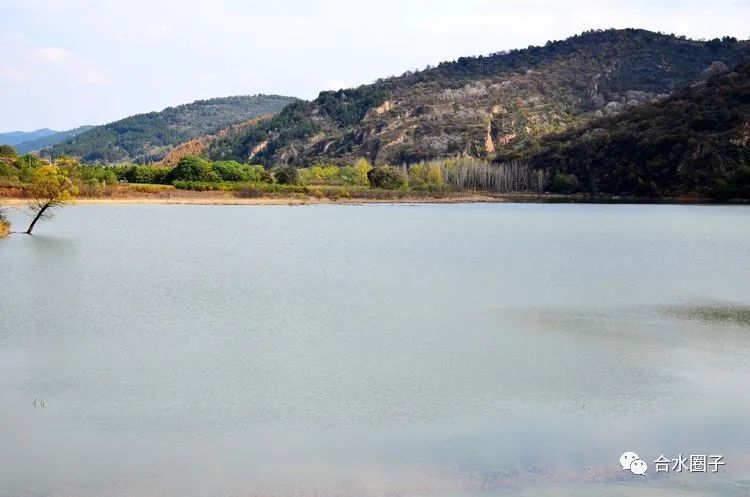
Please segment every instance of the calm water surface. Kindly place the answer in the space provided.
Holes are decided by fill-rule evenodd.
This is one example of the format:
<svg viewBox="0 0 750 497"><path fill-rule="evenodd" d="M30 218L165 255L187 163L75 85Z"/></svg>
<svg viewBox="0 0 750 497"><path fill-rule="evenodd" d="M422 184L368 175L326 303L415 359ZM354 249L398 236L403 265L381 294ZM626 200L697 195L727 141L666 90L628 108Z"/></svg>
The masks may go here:
<svg viewBox="0 0 750 497"><path fill-rule="evenodd" d="M507 205L339 206L72 206L39 227L36 237L16 235L0 243L0 496L510 496L583 495L748 496L750 485L750 207L681 206ZM726 463L717 474L654 473L653 461L660 455L724 454ZM626 450L636 451L650 466L645 478L621 471L617 459ZM19 230L28 220L18 212L10 216ZM31 404L43 397L45 409Z"/></svg>

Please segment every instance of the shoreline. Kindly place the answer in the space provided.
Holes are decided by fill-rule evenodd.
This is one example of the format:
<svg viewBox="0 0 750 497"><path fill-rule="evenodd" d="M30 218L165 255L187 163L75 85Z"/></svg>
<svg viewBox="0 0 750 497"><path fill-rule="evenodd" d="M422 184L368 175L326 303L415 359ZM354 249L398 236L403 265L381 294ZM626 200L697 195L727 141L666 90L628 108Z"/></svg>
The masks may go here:
<svg viewBox="0 0 750 497"><path fill-rule="evenodd" d="M334 199L326 197L321 198L313 196L266 196L247 198L236 196L229 193L185 191L178 193L171 191L168 195L150 194L138 194L94 197L78 197L72 204L104 205L131 204L175 205L351 205L374 204L457 204L480 203L539 203L634 204L696 205L748 205L748 201L719 201L708 198L693 196L688 197L652 198L609 196L568 195L556 194L531 194L527 193L507 194L473 193L398 195L391 197L342 197ZM0 197L0 204L11 208L25 205L29 199L22 197Z"/></svg>
<svg viewBox="0 0 750 497"><path fill-rule="evenodd" d="M440 203L447 204L470 203L501 203L510 201L486 196L438 198L410 197L396 198L343 198L335 200L325 198L307 197L303 198L295 197L270 197L246 198L209 195L211 196L198 196L163 198L159 197L89 198L78 198L70 205L81 204L98 205L119 204L190 205L330 205L385 204L411 204L418 203L431 204ZM29 200L24 198L0 198L0 205L13 206L24 205Z"/></svg>

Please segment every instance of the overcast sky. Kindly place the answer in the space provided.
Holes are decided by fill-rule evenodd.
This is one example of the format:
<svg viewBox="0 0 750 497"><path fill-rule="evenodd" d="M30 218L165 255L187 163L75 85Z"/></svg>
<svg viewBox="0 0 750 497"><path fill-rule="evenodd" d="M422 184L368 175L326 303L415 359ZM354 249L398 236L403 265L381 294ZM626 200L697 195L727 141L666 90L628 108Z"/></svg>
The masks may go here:
<svg viewBox="0 0 750 497"><path fill-rule="evenodd" d="M431 1L403 0L198 0L0 0L0 131L27 130L45 127L62 130L84 124L100 124L138 113L205 98L240 94L273 93L313 98L319 91L359 85L386 76L467 55L482 54L564 38L591 28L639 27L698 38L710 38L728 35L746 39L750 33L750 0L649 0L569 0L560 2L483 0Z"/></svg>

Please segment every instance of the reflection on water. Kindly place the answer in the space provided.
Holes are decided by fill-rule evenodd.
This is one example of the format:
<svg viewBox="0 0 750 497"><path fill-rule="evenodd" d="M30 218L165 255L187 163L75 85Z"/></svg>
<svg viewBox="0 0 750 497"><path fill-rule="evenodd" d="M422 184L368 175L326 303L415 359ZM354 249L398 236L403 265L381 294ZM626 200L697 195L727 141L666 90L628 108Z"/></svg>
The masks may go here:
<svg viewBox="0 0 750 497"><path fill-rule="evenodd" d="M709 324L732 324L741 325L746 327L750 326L750 307L741 305L727 304L717 304L713 303L702 305L680 306L668 308L667 311L680 318L700 321Z"/></svg>
<svg viewBox="0 0 750 497"><path fill-rule="evenodd" d="M750 217L747 208L711 207L558 205L229 207L225 206L77 206L64 210L33 237L15 236L0 244L0 299L0 495L102 496L307 495L530 495L747 495L750 490L750 432L745 428L750 407L750 336L747 332ZM724 454L728 464L719 474L634 476L619 470L618 458L627 449L652 462L661 454ZM31 405L34 398L45 398L45 409Z"/></svg>

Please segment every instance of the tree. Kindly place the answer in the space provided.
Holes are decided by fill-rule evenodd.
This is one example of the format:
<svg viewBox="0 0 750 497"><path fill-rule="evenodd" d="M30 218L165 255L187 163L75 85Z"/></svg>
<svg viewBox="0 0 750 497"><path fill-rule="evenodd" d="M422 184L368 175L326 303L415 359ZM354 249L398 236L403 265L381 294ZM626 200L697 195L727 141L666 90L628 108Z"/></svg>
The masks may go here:
<svg viewBox="0 0 750 497"><path fill-rule="evenodd" d="M567 194L574 193L579 190L580 183L575 174L569 174L567 175L559 171L553 176L552 185L552 192Z"/></svg>
<svg viewBox="0 0 750 497"><path fill-rule="evenodd" d="M28 206L34 218L25 233L31 235L36 223L41 219L51 217L53 208L72 202L79 191L61 168L53 165L39 167L33 174L28 192L31 197Z"/></svg>
<svg viewBox="0 0 750 497"><path fill-rule="evenodd" d="M354 164L355 176L354 180L356 185L363 186L369 186L370 184L368 177L368 173L373 169L372 165L365 159L360 159Z"/></svg>
<svg viewBox="0 0 750 497"><path fill-rule="evenodd" d="M0 207L0 238L3 238L9 234L10 230L10 223L5 216L4 212Z"/></svg>
<svg viewBox="0 0 750 497"><path fill-rule="evenodd" d="M273 183L273 177L271 173L261 165L253 165L248 167L248 181L254 182Z"/></svg>
<svg viewBox="0 0 750 497"><path fill-rule="evenodd" d="M246 181L249 176L248 166L239 163L235 161L219 161L213 163L213 171L219 176L222 181Z"/></svg>
<svg viewBox="0 0 750 497"><path fill-rule="evenodd" d="M297 168L293 166L282 166L275 171L274 176L276 180L279 184L287 184L291 185L299 183L300 177L299 172Z"/></svg>
<svg viewBox="0 0 750 497"><path fill-rule="evenodd" d="M366 174L373 188L392 189L397 189L403 187L406 183L406 175L398 169L390 166L380 166L374 168Z"/></svg>
<svg viewBox="0 0 750 497"><path fill-rule="evenodd" d="M199 156L192 155L181 158L178 165L167 174L167 181L171 182L176 181L190 181L211 182L220 180L219 175L214 171L210 162Z"/></svg>

